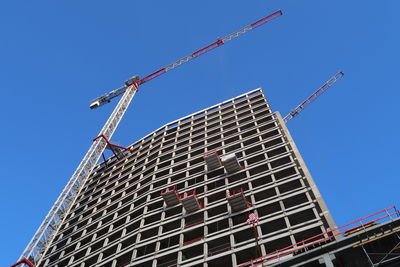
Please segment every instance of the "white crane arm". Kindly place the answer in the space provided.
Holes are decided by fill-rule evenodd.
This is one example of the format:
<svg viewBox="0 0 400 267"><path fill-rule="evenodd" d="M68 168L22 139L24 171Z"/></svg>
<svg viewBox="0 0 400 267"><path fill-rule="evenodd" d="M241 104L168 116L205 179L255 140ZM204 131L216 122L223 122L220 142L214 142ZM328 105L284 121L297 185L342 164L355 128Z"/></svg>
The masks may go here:
<svg viewBox="0 0 400 267"><path fill-rule="evenodd" d="M21 255L20 260L26 258L36 266L40 264L46 252L65 219L65 214L67 214L76 200L76 196L78 196L93 169L100 158L107 144L104 138L97 138L93 143L60 195L52 207L33 237ZM125 92L123 96L100 132L99 135L103 135L110 140L134 96L137 90L136 86L132 85L125 89Z"/></svg>

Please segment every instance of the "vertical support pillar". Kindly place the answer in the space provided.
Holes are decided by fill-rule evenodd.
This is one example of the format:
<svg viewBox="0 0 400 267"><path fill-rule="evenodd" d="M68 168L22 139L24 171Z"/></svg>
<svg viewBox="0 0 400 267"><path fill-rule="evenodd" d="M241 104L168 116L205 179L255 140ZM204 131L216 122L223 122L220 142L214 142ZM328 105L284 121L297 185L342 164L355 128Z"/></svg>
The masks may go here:
<svg viewBox="0 0 400 267"><path fill-rule="evenodd" d="M309 187L312 191L318 204L323 213L319 215L324 217L330 229L335 229L336 225L329 211L327 206L320 193L311 175L311 174L306 166L304 161L288 129L279 112L275 112L278 121L279 127L285 134L287 141L292 149L297 161L300 166L299 170L300 169L303 173L307 181ZM337 235L335 239L341 239L341 235Z"/></svg>
<svg viewBox="0 0 400 267"><path fill-rule="evenodd" d="M237 251L233 250L235 252L231 254L232 256L232 266L237 266L236 252ZM233 249L235 244L235 243L233 234L231 232L230 237L230 244Z"/></svg>
<svg viewBox="0 0 400 267"><path fill-rule="evenodd" d="M325 264L326 267L334 267L334 265L332 261L336 257L332 254L325 254L321 256L323 257L319 259L319 263L321 264Z"/></svg>

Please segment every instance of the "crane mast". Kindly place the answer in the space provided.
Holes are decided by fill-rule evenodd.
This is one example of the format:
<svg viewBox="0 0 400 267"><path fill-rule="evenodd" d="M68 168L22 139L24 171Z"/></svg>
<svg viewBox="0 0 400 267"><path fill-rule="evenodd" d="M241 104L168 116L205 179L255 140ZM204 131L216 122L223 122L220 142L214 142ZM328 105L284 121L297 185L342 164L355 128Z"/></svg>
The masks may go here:
<svg viewBox="0 0 400 267"><path fill-rule="evenodd" d="M340 71L337 73L326 82L317 90L288 114L283 118L284 122L286 123L298 115L302 111L311 103L315 100L322 94L336 83L340 78L344 76L344 72Z"/></svg>
<svg viewBox="0 0 400 267"><path fill-rule="evenodd" d="M107 103L112 99L120 95L123 95L115 108L100 132L98 136L102 136L106 138L95 138L91 146L81 162L56 201L23 252L19 259L21 262L26 259L36 266L41 264L43 258L65 218L83 187L104 151L107 145L107 140L110 140L112 136L138 89L138 86L151 80L183 64L220 46L226 42L232 40L249 31L256 28L281 15L283 11L279 10L266 17L259 20L193 53L141 79L137 75L125 81L125 85L98 98L91 103L90 108L95 108Z"/></svg>
<svg viewBox="0 0 400 267"><path fill-rule="evenodd" d="M54 238L58 230L72 206L91 172L100 158L107 144L104 138L97 138L92 144L88 151L58 198L24 251L19 259L25 258L37 266L41 263L42 257L46 252ZM117 127L127 109L137 90L136 86L132 85L127 88L127 89L98 135L103 135L110 139Z"/></svg>

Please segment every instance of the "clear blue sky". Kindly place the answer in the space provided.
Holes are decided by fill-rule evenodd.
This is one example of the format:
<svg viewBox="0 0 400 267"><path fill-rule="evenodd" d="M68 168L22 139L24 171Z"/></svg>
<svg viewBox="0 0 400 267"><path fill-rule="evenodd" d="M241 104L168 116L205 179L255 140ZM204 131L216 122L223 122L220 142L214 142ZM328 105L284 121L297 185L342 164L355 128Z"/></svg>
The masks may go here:
<svg viewBox="0 0 400 267"><path fill-rule="evenodd" d="M167 1L82 1L0 1L0 51L1 117L0 242L0 266L8 266L16 260L31 238L104 123L117 101L96 110L88 109L89 100L121 85L124 80L134 74L146 75L278 9L283 9L283 16L251 32L184 66L142 86L113 138L118 143L127 145L166 123L193 112L261 86L274 109L285 114L340 69L347 74L336 85L288 125L295 140L338 226L399 202L399 132L398 105L400 94L398 86L400 53L399 18L400 2L396 0L372 1L339 1L257 0L253 1Z"/></svg>

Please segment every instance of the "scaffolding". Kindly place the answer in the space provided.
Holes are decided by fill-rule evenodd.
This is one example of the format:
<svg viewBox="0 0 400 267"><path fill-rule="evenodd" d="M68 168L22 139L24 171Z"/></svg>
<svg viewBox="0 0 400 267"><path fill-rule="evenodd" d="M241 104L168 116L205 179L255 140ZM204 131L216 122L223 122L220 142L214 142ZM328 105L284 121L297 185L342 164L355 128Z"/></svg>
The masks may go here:
<svg viewBox="0 0 400 267"><path fill-rule="evenodd" d="M208 171L214 170L220 168L222 165L221 159L216 151L212 151L204 155L204 159L206 163Z"/></svg>
<svg viewBox="0 0 400 267"><path fill-rule="evenodd" d="M348 238L354 235L360 234L361 232L366 234L366 239L353 247L362 246L372 241L372 238L376 238L376 234L369 234L368 230L372 227L364 227L376 223L381 223L389 221L393 222L395 218L400 218L400 214L396 207L392 206L364 217L341 226L321 233L291 245L267 254L263 256L241 264L237 267L258 266L263 266L268 263L269 264L279 262L283 262L289 258L287 257L292 257L308 251L322 247L322 245L327 244L335 240L335 238L339 236L344 237L346 233L352 232L346 237ZM379 266L382 262L391 260L391 261L399 259L400 255L395 255L394 252L400 248L400 242L398 242L389 252L380 254L382 257L379 262L373 262L371 259L371 255L375 255L374 252L368 252L364 250L372 267ZM386 234L393 234L400 239L398 233L400 229L395 230L397 231L390 231Z"/></svg>
<svg viewBox="0 0 400 267"><path fill-rule="evenodd" d="M231 174L241 170L242 168L238 161L236 154L232 153L233 154L229 154L222 157L222 163L224 167L228 174Z"/></svg>
<svg viewBox="0 0 400 267"><path fill-rule="evenodd" d="M388 236L392 236L398 241L389 251L385 252L380 252L370 251L369 252L367 248L365 248L365 244L362 245L362 248L371 266L372 267L381 266L384 264L388 264L392 262L396 261L400 259L400 237L397 230L397 232L387 233L389 234L384 234L381 236L375 237L370 240L370 242L376 241L377 240Z"/></svg>
<svg viewBox="0 0 400 267"><path fill-rule="evenodd" d="M232 213L234 213L239 212L248 208L252 206L250 202L248 202L242 188L239 188L241 189L229 191L226 195L226 198L231 208Z"/></svg>
<svg viewBox="0 0 400 267"><path fill-rule="evenodd" d="M178 193L176 189L176 186L171 186L173 187L167 188L161 191L161 195L163 199L167 206L167 207L171 207L176 205L180 203L179 197Z"/></svg>
<svg viewBox="0 0 400 267"><path fill-rule="evenodd" d="M180 201L182 204L187 213L192 213L197 211L203 208L203 206L199 199L198 199L196 194L196 190L191 190L193 191L186 192L179 196Z"/></svg>

